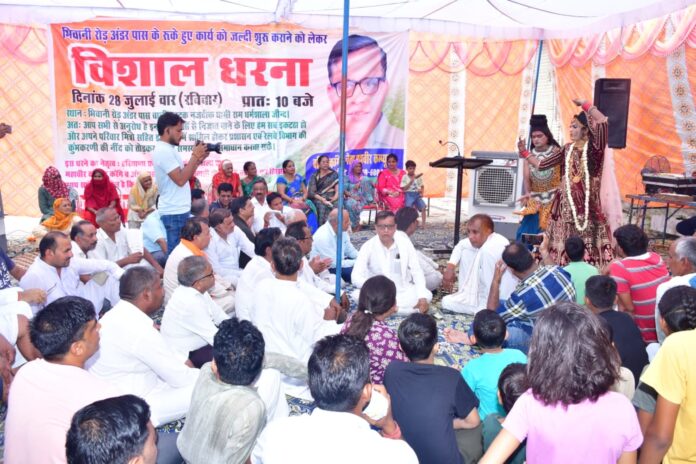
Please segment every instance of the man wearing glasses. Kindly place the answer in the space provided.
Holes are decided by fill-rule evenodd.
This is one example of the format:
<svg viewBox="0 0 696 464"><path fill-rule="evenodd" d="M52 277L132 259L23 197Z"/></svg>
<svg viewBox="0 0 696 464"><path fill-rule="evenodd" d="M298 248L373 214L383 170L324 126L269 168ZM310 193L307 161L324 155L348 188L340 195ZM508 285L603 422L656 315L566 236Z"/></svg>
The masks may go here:
<svg viewBox="0 0 696 464"><path fill-rule="evenodd" d="M382 112L382 108L389 89L389 84L386 77L387 67L387 55L375 40L369 37L353 34L348 37L348 66L346 88L346 149L371 148L397 148L403 145L404 134L402 129L392 126ZM338 123L340 121L342 56L342 39L334 45L327 62L329 82L326 90Z"/></svg>
<svg viewBox="0 0 696 464"><path fill-rule="evenodd" d="M419 262L415 248L406 234L396 230L395 214L390 211L379 211L376 216L375 220L377 235L370 239L361 247L354 265L352 275L352 283L359 289L367 279L376 275L384 275L393 281L397 290L396 301L399 314L410 314L416 312L427 313L433 294L427 289L424 274ZM352 296L359 300L359 290Z"/></svg>

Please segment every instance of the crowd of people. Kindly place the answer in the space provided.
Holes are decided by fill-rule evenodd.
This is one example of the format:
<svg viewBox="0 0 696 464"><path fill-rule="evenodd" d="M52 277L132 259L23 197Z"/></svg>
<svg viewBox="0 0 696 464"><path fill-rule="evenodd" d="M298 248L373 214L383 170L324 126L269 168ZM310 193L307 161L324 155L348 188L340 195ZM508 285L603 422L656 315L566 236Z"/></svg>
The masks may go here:
<svg viewBox="0 0 696 464"><path fill-rule="evenodd" d="M37 462L250 463L389 462L402 463L689 462L696 453L693 439L696 395L696 236L673 241L666 260L651 250L642 229L629 223L608 232L595 191L606 133L606 117L579 100L584 110L571 124L572 143L562 149L554 140L541 140L548 148L520 154L539 172L559 166L559 188L542 201L530 195L528 204L547 233L536 252L495 232L494 220L481 213L468 218L467 237L455 246L444 270L415 247L411 238L424 216L422 179L411 161L402 172L391 154L375 185L363 175L361 163L350 164L344 193L326 155L317 158L317 169L306 182L288 159L272 193L252 162L245 162L241 178L229 160L221 162L209 194L191 184L197 168L209 155L204 143L196 143L186 164L177 149L183 137L183 118L166 112L158 120L159 139L152 154L154 174L140 173L123 210L118 191L104 170L96 169L85 193L82 217L75 213L79 200L53 167L46 170L38 195L43 214L37 259L25 270L0 251L0 368L3 399L8 402L4 459L7 464ZM436 361L442 337L449 343L474 345L479 354L458 371ZM361 207L376 200L385 205L375 217L375 234L357 250L350 235L359 227ZM472 322L468 331L437 327L442 310ZM286 395L311 402L313 413L290 418ZM161 427L183 419L182 431L172 434ZM446 293L439 308L432 304L434 292ZM344 194L347 208L339 212L335 201Z"/></svg>

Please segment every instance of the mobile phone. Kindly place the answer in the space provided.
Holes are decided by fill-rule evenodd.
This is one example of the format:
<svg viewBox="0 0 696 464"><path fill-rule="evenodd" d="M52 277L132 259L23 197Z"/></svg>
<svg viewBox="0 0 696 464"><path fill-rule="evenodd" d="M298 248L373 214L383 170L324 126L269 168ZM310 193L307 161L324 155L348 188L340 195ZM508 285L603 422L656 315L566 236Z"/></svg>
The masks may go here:
<svg viewBox="0 0 696 464"><path fill-rule="evenodd" d="M522 241L523 243L534 246L539 245L542 243L543 239L543 234L528 234L524 233L521 235Z"/></svg>

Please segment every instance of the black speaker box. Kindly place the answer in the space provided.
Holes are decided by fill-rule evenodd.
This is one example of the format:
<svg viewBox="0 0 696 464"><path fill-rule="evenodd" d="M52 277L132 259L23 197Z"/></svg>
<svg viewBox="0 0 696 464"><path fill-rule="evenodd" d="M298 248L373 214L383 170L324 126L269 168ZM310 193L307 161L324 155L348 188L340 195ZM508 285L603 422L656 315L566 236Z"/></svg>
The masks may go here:
<svg viewBox="0 0 696 464"><path fill-rule="evenodd" d="M631 79L616 79L602 78L595 81L594 98L594 104L603 114L607 116L609 121L608 140L608 146L611 148L626 148L626 143Z"/></svg>

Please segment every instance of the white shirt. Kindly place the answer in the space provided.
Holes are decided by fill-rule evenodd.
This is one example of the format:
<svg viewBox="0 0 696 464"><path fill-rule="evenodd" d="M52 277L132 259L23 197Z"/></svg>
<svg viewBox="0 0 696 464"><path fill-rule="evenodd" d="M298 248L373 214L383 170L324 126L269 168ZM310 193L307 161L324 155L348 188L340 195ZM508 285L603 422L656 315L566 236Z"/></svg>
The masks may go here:
<svg viewBox="0 0 696 464"><path fill-rule="evenodd" d="M349 412L334 412L316 408L311 415L304 415L280 419L268 424L259 437L252 455L252 462L267 464L357 464L385 464L389 463L402 464L417 464L418 460L415 453L405 441L385 438L371 428L363 418Z"/></svg>
<svg viewBox="0 0 696 464"><path fill-rule="evenodd" d="M239 266L239 260L240 252L244 252L248 256L254 257L254 245L238 227L236 227L224 240L214 229L210 228L211 236L211 241L205 251L209 261L215 273L220 275L231 283L236 287L243 271Z"/></svg>
<svg viewBox="0 0 696 464"><path fill-rule="evenodd" d="M270 278L275 278L270 264L263 256L254 255L243 271L237 285L235 312L237 317L242 320L252 320L252 304L254 296L257 290L256 287L260 281Z"/></svg>
<svg viewBox="0 0 696 464"><path fill-rule="evenodd" d="M125 300L120 300L100 321L100 350L88 361L91 365L90 372L116 386L122 391L140 396L145 397L161 383L174 387L194 386L200 370L187 367L184 363L188 357L177 353L168 346L159 331L155 329L153 320L138 308Z"/></svg>
<svg viewBox="0 0 696 464"><path fill-rule="evenodd" d="M361 248L353 268L352 277L353 284L360 289L366 280L376 275L384 275L394 282L398 291L411 287L415 289L418 298L432 299L432 294L426 287L424 274L420 266L416 251L407 235L400 231L395 231L394 242L390 248L386 248L381 242L379 236L376 235L365 243Z"/></svg>
<svg viewBox="0 0 696 464"><path fill-rule="evenodd" d="M126 257L130 254L129 239L129 234L134 237L140 235L138 241L141 249L143 241L142 237L142 232L138 229L132 229L128 230L123 228L119 229L114 235L116 240L112 240L102 228L97 230L97 243L95 249L91 251L87 254L90 259L101 259L116 262ZM137 264L130 264L124 267L124 269L140 265L150 265L143 257Z"/></svg>
<svg viewBox="0 0 696 464"><path fill-rule="evenodd" d="M263 334L267 351L286 355L307 363L312 351L313 344L324 336L338 333L342 326L332 321L323 320L323 312L318 311L308 293L311 288L302 282L285 281L274 278L268 278L257 284L253 297L251 320Z"/></svg>
<svg viewBox="0 0 696 464"><path fill-rule="evenodd" d="M317 288L327 293L334 294L335 292L335 276L333 275L326 269L320 273L321 277L317 275L311 267L307 258L303 256L303 265L298 274L298 280L301 280L305 282L309 285Z"/></svg>
<svg viewBox="0 0 696 464"><path fill-rule="evenodd" d="M218 325L230 317L212 300L208 292L202 293L194 288L180 285L174 292L165 309L161 324L160 332L169 346L180 353L183 357L188 357L188 353L207 345L213 346L214 337L218 330Z"/></svg>
<svg viewBox="0 0 696 464"><path fill-rule="evenodd" d="M283 234L285 234L287 228L286 224L290 222L287 221L291 220L294 215L294 209L290 207L284 205L281 211L273 210L269 208L270 212L276 211L271 215L269 223L269 227L276 227L280 229ZM285 222L282 222L278 217L277 212L281 214Z"/></svg>
<svg viewBox="0 0 696 464"><path fill-rule="evenodd" d="M180 243L171 252L167 260L164 270L163 279L163 283L165 290L165 304L167 304L175 289L179 286L178 277L178 267L181 261L187 257L194 255L187 247Z"/></svg>
<svg viewBox="0 0 696 464"><path fill-rule="evenodd" d="M152 158L155 177L159 192L158 209L161 215L176 215L190 212L191 197L190 188L187 181L183 186L179 186L169 177L169 173L178 168L183 170L184 164L176 146L170 144L162 141L158 140L152 153Z"/></svg>
<svg viewBox="0 0 696 464"><path fill-rule="evenodd" d="M657 288L655 302L655 313L656 327L658 336L658 340L661 344L666 337L660 326L659 319L660 319L659 304L663 296L670 289L679 286L692 286L690 281L696 277L696 273L692 273L686 275L673 277L669 280L660 284Z"/></svg>
<svg viewBox="0 0 696 464"><path fill-rule="evenodd" d="M265 214L271 210L264 197L263 204L260 204L256 198L252 196L251 201L254 207L254 217L252 227L252 231L256 234L264 228L264 218Z"/></svg>
<svg viewBox="0 0 696 464"><path fill-rule="evenodd" d="M337 245L337 235L334 231L328 221L317 229L313 236L313 240L312 249L310 253L310 257L319 256L325 258L327 257L333 259L330 266L332 269L336 267ZM343 256L342 263L342 267L350 267L354 265L354 262L358 255L357 251L350 240L350 235L346 232L342 232L342 252Z"/></svg>
<svg viewBox="0 0 696 464"><path fill-rule="evenodd" d="M89 299L85 291L85 286L80 280L80 275L89 275L103 271L118 280L124 272L120 267L111 261L92 259L71 258L70 262L68 267L62 268L59 276L56 268L44 262L38 255L18 284L25 290L32 289L41 289L47 292L47 300L45 304L49 304L59 298L66 296L80 296ZM46 305L31 305L34 315Z"/></svg>

